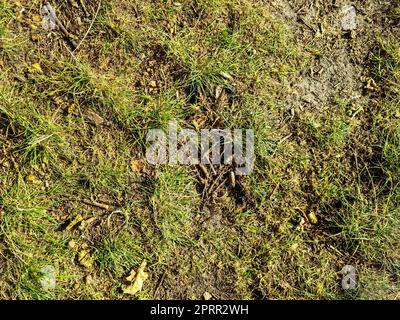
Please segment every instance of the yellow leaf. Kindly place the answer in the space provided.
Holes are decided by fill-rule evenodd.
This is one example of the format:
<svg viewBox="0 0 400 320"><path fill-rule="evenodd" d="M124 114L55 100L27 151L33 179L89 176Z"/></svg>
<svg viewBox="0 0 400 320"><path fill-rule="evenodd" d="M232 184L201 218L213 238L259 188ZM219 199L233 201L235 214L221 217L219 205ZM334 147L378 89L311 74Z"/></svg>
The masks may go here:
<svg viewBox="0 0 400 320"><path fill-rule="evenodd" d="M310 223L315 224L317 224L318 220L314 212L310 212L308 215L308 220L309 218Z"/></svg>
<svg viewBox="0 0 400 320"><path fill-rule="evenodd" d="M28 175L30 176L27 176L26 181L33 184L37 184L41 182L40 179L39 180L36 176L32 175Z"/></svg>
<svg viewBox="0 0 400 320"><path fill-rule="evenodd" d="M135 280L136 276L136 271L134 270L133 269L128 277L126 277L127 282L128 281L129 282L133 282Z"/></svg>
<svg viewBox="0 0 400 320"><path fill-rule="evenodd" d="M72 240L68 242L68 247L72 249L75 249L78 245L76 241Z"/></svg>
<svg viewBox="0 0 400 320"><path fill-rule="evenodd" d="M72 105L69 105L67 112L68 110L68 114L72 114L75 113L76 109L76 108L75 104L70 104Z"/></svg>
<svg viewBox="0 0 400 320"><path fill-rule="evenodd" d="M79 7L78 3L74 0L71 0L69 1L72 6L76 8L80 8Z"/></svg>
<svg viewBox="0 0 400 320"><path fill-rule="evenodd" d="M78 256L78 260L81 265L88 269L92 268L94 261L92 257L90 255L89 251L85 250L83 250L79 252Z"/></svg>
<svg viewBox="0 0 400 320"><path fill-rule="evenodd" d="M32 66L28 68L28 71L31 73L37 73L42 74L43 72L43 71L39 63L35 63L33 64L32 65Z"/></svg>
<svg viewBox="0 0 400 320"><path fill-rule="evenodd" d="M146 260L143 260L143 261L136 272L132 271L130 276L126 279L132 281L134 277L135 279L131 285L123 287L123 292L126 294L134 295L142 290L144 282L148 277L148 275L144 270L147 264Z"/></svg>
<svg viewBox="0 0 400 320"><path fill-rule="evenodd" d="M82 221L83 221L83 218L81 214L78 214L69 224L66 228L67 231L69 231L75 226Z"/></svg>
<svg viewBox="0 0 400 320"><path fill-rule="evenodd" d="M42 19L39 15L34 15L32 18L32 20L33 22L38 24L39 23L43 20Z"/></svg>
<svg viewBox="0 0 400 320"><path fill-rule="evenodd" d="M143 168L143 164L144 166L143 160L139 159L140 160L135 159L137 160L132 160L131 163L131 168L134 173L139 173Z"/></svg>

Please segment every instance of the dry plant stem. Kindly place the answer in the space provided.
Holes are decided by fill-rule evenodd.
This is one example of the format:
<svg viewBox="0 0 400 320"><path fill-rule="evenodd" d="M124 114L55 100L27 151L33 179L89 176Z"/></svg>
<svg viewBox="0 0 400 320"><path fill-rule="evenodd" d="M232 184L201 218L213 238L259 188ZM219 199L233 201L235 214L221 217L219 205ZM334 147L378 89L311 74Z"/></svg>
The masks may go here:
<svg viewBox="0 0 400 320"><path fill-rule="evenodd" d="M101 0L100 0L95 14L92 20L91 24L88 29L81 41L80 41L78 45L76 45L73 52L75 52L81 45L88 35L93 26L94 22L96 19L100 10L101 6Z"/></svg>
<svg viewBox="0 0 400 320"><path fill-rule="evenodd" d="M70 44L74 50L77 46L76 42L72 39L69 33L65 27L64 27L63 23L59 20L57 16L55 16L55 21L59 29ZM49 11L53 10L49 2L47 2L46 5L47 6Z"/></svg>

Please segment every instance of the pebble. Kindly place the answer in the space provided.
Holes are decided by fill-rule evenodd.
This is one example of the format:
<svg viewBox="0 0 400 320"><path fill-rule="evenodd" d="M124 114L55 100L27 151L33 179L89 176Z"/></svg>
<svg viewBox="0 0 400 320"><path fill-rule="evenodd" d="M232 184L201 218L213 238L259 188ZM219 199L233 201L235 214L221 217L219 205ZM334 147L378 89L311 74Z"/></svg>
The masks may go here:
<svg viewBox="0 0 400 320"><path fill-rule="evenodd" d="M356 29L357 27L357 18L356 9L355 7L351 5L346 5L342 10L342 14L343 16L341 22L342 29L345 31L351 31Z"/></svg>
<svg viewBox="0 0 400 320"><path fill-rule="evenodd" d="M39 282L43 290L49 291L50 290L54 290L56 287L56 271L54 267L55 266L47 265L41 268L42 277L41 278Z"/></svg>

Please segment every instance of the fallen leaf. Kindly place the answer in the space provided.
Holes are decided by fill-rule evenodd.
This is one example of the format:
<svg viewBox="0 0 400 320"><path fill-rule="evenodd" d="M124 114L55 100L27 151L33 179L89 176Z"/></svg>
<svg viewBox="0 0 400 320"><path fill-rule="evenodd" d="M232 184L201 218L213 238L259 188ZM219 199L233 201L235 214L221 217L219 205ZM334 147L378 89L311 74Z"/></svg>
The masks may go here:
<svg viewBox="0 0 400 320"><path fill-rule="evenodd" d="M141 172L143 168L144 164L144 161L141 159L135 159L131 161L131 168L132 172L137 173Z"/></svg>
<svg viewBox="0 0 400 320"><path fill-rule="evenodd" d="M309 218L310 223L315 224L317 224L318 220L314 212L310 212L308 215L308 220Z"/></svg>
<svg viewBox="0 0 400 320"><path fill-rule="evenodd" d="M28 69L29 72L32 73L37 73L42 74L43 72L43 71L39 63L35 63L31 65Z"/></svg>
<svg viewBox="0 0 400 320"><path fill-rule="evenodd" d="M30 183L34 184L38 184L42 181L35 176L33 175L28 175L26 179L27 182Z"/></svg>
<svg viewBox="0 0 400 320"><path fill-rule="evenodd" d="M148 275L144 270L147 264L146 260L143 260L137 271L138 272L132 271L130 275L127 279L128 281L132 281L134 277L134 279L135 279L132 284L128 286L124 286L122 289L123 293L127 294L134 295L142 290L144 282L148 277Z"/></svg>
<svg viewBox="0 0 400 320"><path fill-rule="evenodd" d="M93 265L94 261L89 252L90 251L84 250L83 250L79 252L78 257L78 262L84 267L88 269L91 269Z"/></svg>
<svg viewBox="0 0 400 320"><path fill-rule="evenodd" d="M81 214L78 214L69 224L66 228L67 231L69 231L75 226L82 221L83 221L83 218Z"/></svg>
<svg viewBox="0 0 400 320"><path fill-rule="evenodd" d="M212 295L208 292L205 292L203 295L204 299L207 300L211 300L212 299Z"/></svg>
<svg viewBox="0 0 400 320"><path fill-rule="evenodd" d="M133 269L128 277L126 277L127 282L128 281L129 282L133 282L135 279L136 275L136 271L134 270Z"/></svg>
<svg viewBox="0 0 400 320"><path fill-rule="evenodd" d="M78 8L79 8L79 7L78 3L74 0L69 0L70 3L73 7Z"/></svg>
<svg viewBox="0 0 400 320"><path fill-rule="evenodd" d="M84 230L93 222L97 219L96 217L92 217L86 220L82 221L81 225L79 226L79 230Z"/></svg>
<svg viewBox="0 0 400 320"><path fill-rule="evenodd" d="M33 22L38 24L40 23L42 19L41 16L37 15L34 15L32 18L32 20Z"/></svg>
<svg viewBox="0 0 400 320"><path fill-rule="evenodd" d="M87 275L84 279L86 285L91 285L93 283L93 279L92 275L88 274L90 275Z"/></svg>
<svg viewBox="0 0 400 320"><path fill-rule="evenodd" d="M76 241L72 240L68 242L68 247L72 249L74 249L78 246L77 245Z"/></svg>
<svg viewBox="0 0 400 320"><path fill-rule="evenodd" d="M72 105L69 105L67 110L68 114L74 114L76 110L76 108L75 104L70 104Z"/></svg>

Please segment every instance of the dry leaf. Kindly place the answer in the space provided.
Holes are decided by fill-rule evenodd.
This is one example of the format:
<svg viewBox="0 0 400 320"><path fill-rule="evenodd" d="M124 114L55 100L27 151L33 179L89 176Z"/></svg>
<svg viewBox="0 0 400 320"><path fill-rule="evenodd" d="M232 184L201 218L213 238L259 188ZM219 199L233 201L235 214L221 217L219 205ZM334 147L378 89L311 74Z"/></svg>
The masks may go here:
<svg viewBox="0 0 400 320"><path fill-rule="evenodd" d="M143 260L137 271L138 272L132 271L130 275L127 279L128 281L132 281L134 277L134 279L135 279L131 285L123 287L123 293L127 294L134 295L142 290L144 281L148 278L148 275L144 270L147 264L146 260Z"/></svg>
<svg viewBox="0 0 400 320"><path fill-rule="evenodd" d="M66 228L67 231L69 231L75 226L82 221L83 221L83 218L81 214L78 214L69 224Z"/></svg>
<svg viewBox="0 0 400 320"><path fill-rule="evenodd" d="M39 24L41 22L42 18L38 15L34 15L32 18L32 22L37 23L35 24Z"/></svg>
<svg viewBox="0 0 400 320"><path fill-rule="evenodd" d="M84 267L88 269L91 269L93 265L94 261L92 257L90 255L89 251L85 250L83 250L79 252L78 256L78 260L80 264Z"/></svg>
<svg viewBox="0 0 400 320"><path fill-rule="evenodd" d="M137 173L141 172L143 168L144 164L144 161L141 159L136 159L131 161L131 168L132 172Z"/></svg>
<svg viewBox="0 0 400 320"><path fill-rule="evenodd" d="M72 249L75 249L78 245L76 241L72 240L68 242L68 247Z"/></svg>
<svg viewBox="0 0 400 320"><path fill-rule="evenodd" d="M133 282L135 279L136 275L136 271L134 270L133 269L128 277L126 277L127 282L128 281L129 282Z"/></svg>
<svg viewBox="0 0 400 320"><path fill-rule="evenodd" d="M308 215L308 220L309 218L310 223L315 224L317 224L318 220L314 212L310 212Z"/></svg>
<svg viewBox="0 0 400 320"><path fill-rule="evenodd" d="M91 110L89 110L87 114L87 118L97 126L98 126L102 125L105 121L102 117L93 111Z"/></svg>
<svg viewBox="0 0 400 320"><path fill-rule="evenodd" d="M207 300L211 300L212 299L212 295L208 292L205 292L203 295L204 299Z"/></svg>
<svg viewBox="0 0 400 320"><path fill-rule="evenodd" d="M28 177L27 175L26 181L29 183L35 184L39 184L41 181L41 180L37 178L37 177L33 175L29 175Z"/></svg>
<svg viewBox="0 0 400 320"><path fill-rule="evenodd" d="M39 63L35 63L30 67L29 66L28 71L31 73L37 73L42 74L43 72L43 71Z"/></svg>
<svg viewBox="0 0 400 320"><path fill-rule="evenodd" d="M53 7L48 3L42 7L42 8L41 12L43 17L42 22L42 27L46 30L51 30L55 29L57 24L56 21L57 19L55 11Z"/></svg>
<svg viewBox="0 0 400 320"><path fill-rule="evenodd" d="M87 275L84 279L86 285L90 285L93 284L93 279L92 275L88 274L90 275Z"/></svg>
<svg viewBox="0 0 400 320"><path fill-rule="evenodd" d="M72 105L69 105L67 110L68 114L74 114L76 110L76 105L74 104L70 104Z"/></svg>
<svg viewBox="0 0 400 320"><path fill-rule="evenodd" d="M74 0L69 0L70 3L73 7L78 8L79 8L79 7L78 3Z"/></svg>

